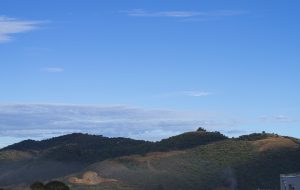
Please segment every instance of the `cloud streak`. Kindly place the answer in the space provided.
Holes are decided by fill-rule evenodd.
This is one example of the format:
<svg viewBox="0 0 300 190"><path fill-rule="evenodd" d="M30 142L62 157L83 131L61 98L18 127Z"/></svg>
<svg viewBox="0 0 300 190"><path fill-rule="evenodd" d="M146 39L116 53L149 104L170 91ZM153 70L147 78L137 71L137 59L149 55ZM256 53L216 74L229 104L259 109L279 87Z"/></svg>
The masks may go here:
<svg viewBox="0 0 300 190"><path fill-rule="evenodd" d="M178 93L186 96L196 97L200 97L209 96L213 94L212 92L197 91L183 91Z"/></svg>
<svg viewBox="0 0 300 190"><path fill-rule="evenodd" d="M259 116L259 121L261 121L265 123L274 123L278 124L282 123L280 124L293 123L298 123L300 120L294 117L292 117L285 115L281 115L269 116L265 115L260 117Z"/></svg>
<svg viewBox="0 0 300 190"><path fill-rule="evenodd" d="M199 126L212 130L218 130L222 129L233 130L234 123L230 120L222 118L213 113L183 112L168 110L154 110L123 106L93 106L71 105L28 105L19 104L15 105L0 105L0 137L27 138L33 138L38 139L51 137L76 132L99 134L112 137L120 136L148 140L157 140L182 133L188 131L196 130Z"/></svg>
<svg viewBox="0 0 300 190"><path fill-rule="evenodd" d="M213 95L213 93L212 92L202 91L180 91L176 92L174 92L166 93L158 96L156 96L160 98L177 97L204 97Z"/></svg>
<svg viewBox="0 0 300 190"><path fill-rule="evenodd" d="M76 132L83 133L98 134L111 137L127 137L131 138L155 141L189 131L196 130L199 126L212 131L220 131L230 136L236 136L248 133L245 126L254 124L263 126L269 123L282 124L290 123L291 119L286 116L264 117L258 121L254 119L245 121L241 118L236 118L226 115L218 113L180 111L157 109L144 109L135 107L123 106L101 106L79 105L62 105L40 104L11 104L7 105L0 105L0 147L6 145L19 141L19 139L42 139Z"/></svg>
<svg viewBox="0 0 300 190"><path fill-rule="evenodd" d="M38 28L38 27L41 22L36 21L24 20L20 20L13 18L6 17L4 16L0 16L0 43L3 43L8 42L12 40L12 35L14 34L26 32L33 30Z"/></svg>
<svg viewBox="0 0 300 190"><path fill-rule="evenodd" d="M125 11L121 11L132 17L152 17L171 18L201 18L203 19L216 18L242 15L248 13L245 11L225 10L213 11L149 11L142 9L132 9L134 10Z"/></svg>

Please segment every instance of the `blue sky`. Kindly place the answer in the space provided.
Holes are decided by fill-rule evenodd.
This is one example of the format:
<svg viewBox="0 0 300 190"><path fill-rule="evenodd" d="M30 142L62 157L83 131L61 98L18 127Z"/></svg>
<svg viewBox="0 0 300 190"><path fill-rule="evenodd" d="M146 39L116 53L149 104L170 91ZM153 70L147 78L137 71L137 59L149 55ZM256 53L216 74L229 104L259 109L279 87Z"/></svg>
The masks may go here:
<svg viewBox="0 0 300 190"><path fill-rule="evenodd" d="M17 138L38 138L31 132L53 127L47 121L37 129L31 125L27 125L23 110L19 111L19 106L27 106L25 112L38 114L37 105L49 106L51 111L54 105L67 116L66 105L76 110L97 105L102 114L104 107L116 110L120 105L126 108L124 113L137 116L129 122L145 121L145 117L140 118L136 112L132 113L126 109L136 108L150 112L147 116L151 119L157 110L167 110L172 113L171 119L182 117L188 124L172 130L173 120L165 131L165 125L156 124L151 133L152 124L142 127L134 134L106 132L111 136L120 135L150 139L160 130L160 138L192 129L192 125L204 125L202 121L209 121L206 127L230 133L234 131L238 134L264 130L292 136L300 137L300 91L298 87L300 79L300 51L299 1L268 0L174 0L170 1L152 0L97 1L93 0L85 1L55 0L47 1L29 0L25 1L3 0L0 7L0 111L0 133L7 139L2 141L2 145L10 143ZM17 122L8 122L7 115L22 118ZM14 114L3 111L6 106L15 109ZM43 136L50 136L57 133L60 128L56 126L54 132L52 131ZM134 131L130 125L123 122L123 128ZM16 135L18 127L23 129L24 135ZM16 132L7 133L12 127ZM109 124L102 127L110 129ZM31 123L40 123L37 119ZM210 126L211 122L219 124ZM93 122L94 117L88 121Z"/></svg>

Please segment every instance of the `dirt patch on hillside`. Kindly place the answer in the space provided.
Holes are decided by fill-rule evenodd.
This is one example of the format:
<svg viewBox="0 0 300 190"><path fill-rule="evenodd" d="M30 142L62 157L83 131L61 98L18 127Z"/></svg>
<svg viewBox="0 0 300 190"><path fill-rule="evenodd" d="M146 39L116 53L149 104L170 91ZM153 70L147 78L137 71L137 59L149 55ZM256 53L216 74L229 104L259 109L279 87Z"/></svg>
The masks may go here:
<svg viewBox="0 0 300 190"><path fill-rule="evenodd" d="M89 172L84 173L81 179L76 177L70 177L68 180L70 183L80 185L97 185L103 183L114 182L118 182L118 180L114 179L103 178L99 176L98 175L96 172L89 171Z"/></svg>
<svg viewBox="0 0 300 190"><path fill-rule="evenodd" d="M253 141L253 145L257 147L260 152L271 150L289 149L294 149L299 148L299 144L296 143L292 140L287 138L281 137L268 137L270 138L255 141L254 143Z"/></svg>

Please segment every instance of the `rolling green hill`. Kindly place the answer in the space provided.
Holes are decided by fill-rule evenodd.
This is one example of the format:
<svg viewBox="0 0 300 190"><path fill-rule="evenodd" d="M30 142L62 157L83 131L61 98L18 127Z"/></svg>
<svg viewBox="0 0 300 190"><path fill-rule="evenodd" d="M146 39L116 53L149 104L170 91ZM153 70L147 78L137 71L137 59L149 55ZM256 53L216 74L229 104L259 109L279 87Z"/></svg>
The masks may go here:
<svg viewBox="0 0 300 190"><path fill-rule="evenodd" d="M62 136L41 141L26 140L21 142L4 148L2 151L21 151L30 153L35 156L39 159L55 161L68 162L73 162L92 163L92 162L120 156L133 154L138 153L142 153L148 151L143 147L150 147L153 143L144 141L128 139L129 138L110 138L101 136L76 133L68 135Z"/></svg>
<svg viewBox="0 0 300 190"><path fill-rule="evenodd" d="M125 181L139 187L139 189L151 190L160 189L185 189L196 190L201 189L206 190L229 189L254 190L259 188L264 189L279 189L279 175L283 173L291 173L300 171L300 153L299 144L282 137L266 137L263 144L252 141L234 139L230 139L197 147L183 151L164 152L150 153L144 156L137 155L133 156L128 156L96 163L88 167L85 171L94 171L103 177L116 179L120 181ZM270 146L269 142L273 143L277 141L277 145L269 149L263 149L264 146ZM279 142L283 142L286 146L282 147Z"/></svg>
<svg viewBox="0 0 300 190"><path fill-rule="evenodd" d="M6 152L6 154L17 152L30 155L38 159L66 162L73 162L92 163L94 162L126 155L139 154L143 154L155 151L167 151L191 148L202 145L227 139L225 136L217 132L212 132L198 131L196 132L191 132L168 138L155 143L146 141L129 139L130 138L110 138L99 135L92 135L76 133L53 138L41 141L27 140L11 145L0 150L0 156Z"/></svg>
<svg viewBox="0 0 300 190"><path fill-rule="evenodd" d="M34 180L42 180L59 179L70 185L72 189L101 190L125 189L130 190L177 190L181 189L198 190L216 190L237 189L241 190L268 189L278 190L279 186L279 174L300 172L300 144L298 139L271 134L253 134L230 139L217 132L208 132L201 130L194 132L186 133L154 143L123 138L110 138L79 134L74 134L51 139L44 141L26 141L7 147L0 151L0 186L34 182ZM18 179L22 175L29 175L34 177Z"/></svg>

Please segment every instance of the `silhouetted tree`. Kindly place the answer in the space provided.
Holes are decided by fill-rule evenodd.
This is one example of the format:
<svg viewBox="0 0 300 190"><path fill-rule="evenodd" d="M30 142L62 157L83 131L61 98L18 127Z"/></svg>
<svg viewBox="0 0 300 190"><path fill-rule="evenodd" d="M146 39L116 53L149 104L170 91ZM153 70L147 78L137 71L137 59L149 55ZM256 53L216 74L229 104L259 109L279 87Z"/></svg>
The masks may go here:
<svg viewBox="0 0 300 190"><path fill-rule="evenodd" d="M69 187L62 182L57 181L53 181L48 183L45 185L46 190L70 190Z"/></svg>
<svg viewBox="0 0 300 190"><path fill-rule="evenodd" d="M201 127L200 127L196 130L199 132L207 132L206 129L205 129Z"/></svg>
<svg viewBox="0 0 300 190"><path fill-rule="evenodd" d="M34 183L30 186L31 190L45 190L45 187L43 183L40 182L36 182Z"/></svg>

